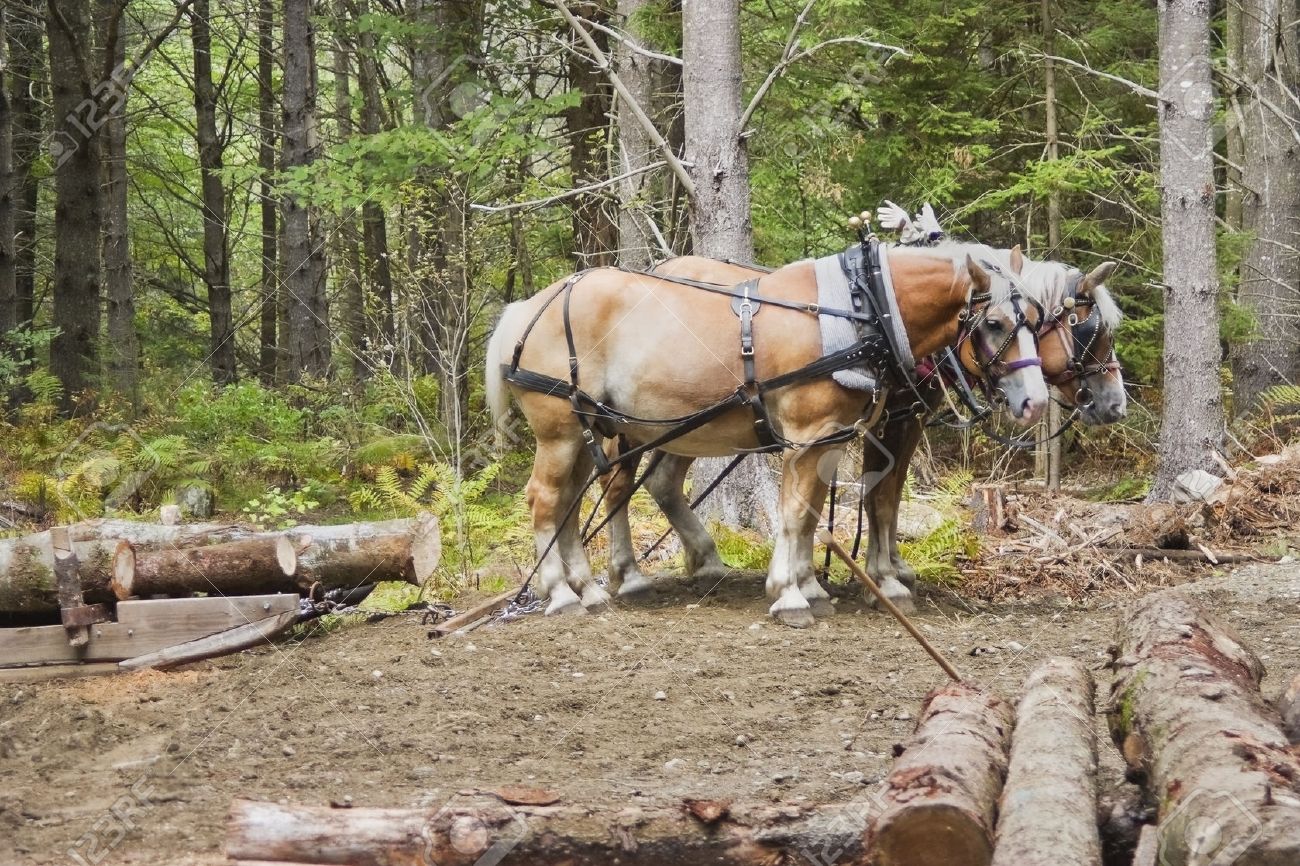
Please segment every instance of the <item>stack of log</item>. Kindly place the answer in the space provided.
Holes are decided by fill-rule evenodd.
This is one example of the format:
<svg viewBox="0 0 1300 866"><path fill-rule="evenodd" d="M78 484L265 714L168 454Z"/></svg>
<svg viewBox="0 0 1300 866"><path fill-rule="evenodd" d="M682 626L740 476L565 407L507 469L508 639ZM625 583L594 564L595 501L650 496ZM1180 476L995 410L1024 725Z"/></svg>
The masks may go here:
<svg viewBox="0 0 1300 866"><path fill-rule="evenodd" d="M164 525L117 520L92 520L66 527L77 561L85 602L93 603L138 597L188 596L197 593L231 595L308 591L313 587L331 589L381 581L403 581L420 585L436 566L440 551L438 522L426 514L420 518L333 526L301 526L282 531L265 531L239 524ZM52 530L0 541L0 615L56 613L59 609Z"/></svg>
<svg viewBox="0 0 1300 866"><path fill-rule="evenodd" d="M1031 671L1015 710L996 695L966 683L952 683L929 693L912 737L899 747L892 771L872 802L832 806L744 806L725 801L694 801L659 811L496 799L437 810L328 809L236 800L230 820L227 852L235 862L390 863L432 855L437 862L472 864L491 851L493 861L543 864L832 862L903 866L1097 866L1123 863L1138 866L1279 866L1300 863L1300 757L1282 728L1300 737L1300 678L1292 682L1275 709L1260 694L1263 665L1231 629L1179 594L1160 593L1135 604L1121 628L1111 700L1106 712L1113 736L1152 809L1122 797L1098 804L1093 677L1079 661L1050 658ZM1123 825L1124 845L1104 844L1098 824Z"/></svg>

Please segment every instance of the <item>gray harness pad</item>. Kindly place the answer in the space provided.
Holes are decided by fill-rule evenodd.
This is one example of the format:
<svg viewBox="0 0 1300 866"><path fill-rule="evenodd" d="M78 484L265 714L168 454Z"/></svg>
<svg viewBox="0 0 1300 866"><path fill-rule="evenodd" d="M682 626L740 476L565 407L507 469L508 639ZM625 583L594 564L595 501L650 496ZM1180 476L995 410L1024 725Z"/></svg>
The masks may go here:
<svg viewBox="0 0 1300 866"><path fill-rule="evenodd" d="M818 292L818 303L822 308L837 309L853 309L852 291L839 253L814 260L814 267ZM852 346L860 339L859 324L850 319L824 314L819 316L823 355L829 355ZM898 359L906 370L915 366L906 332L902 327L891 280L886 251L883 245L880 249L880 258L885 297L888 305L888 325L893 327L894 343L904 356ZM874 392L878 387L877 372L862 366L833 372L832 376L837 383L846 388Z"/></svg>

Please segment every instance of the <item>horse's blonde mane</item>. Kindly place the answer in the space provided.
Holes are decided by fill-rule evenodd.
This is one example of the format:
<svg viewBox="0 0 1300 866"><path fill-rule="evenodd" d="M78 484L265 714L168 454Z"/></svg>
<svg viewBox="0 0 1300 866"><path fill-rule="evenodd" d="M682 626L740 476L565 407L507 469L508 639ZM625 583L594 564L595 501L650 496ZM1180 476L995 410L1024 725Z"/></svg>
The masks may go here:
<svg viewBox="0 0 1300 866"><path fill-rule="evenodd" d="M1076 268L1057 261L1035 261L1025 258L1023 272L1015 278L1022 290L1049 310L1059 307L1076 275L1080 273ZM902 252L949 260L955 269L964 269L967 254L978 264L986 259L1011 274L1010 250L995 249L981 244L946 241L932 247L890 247L890 255ZM1122 313L1104 284L1093 289L1091 293L1104 326L1113 331L1122 321ZM1010 283L991 273L995 304L1006 301L1011 289Z"/></svg>

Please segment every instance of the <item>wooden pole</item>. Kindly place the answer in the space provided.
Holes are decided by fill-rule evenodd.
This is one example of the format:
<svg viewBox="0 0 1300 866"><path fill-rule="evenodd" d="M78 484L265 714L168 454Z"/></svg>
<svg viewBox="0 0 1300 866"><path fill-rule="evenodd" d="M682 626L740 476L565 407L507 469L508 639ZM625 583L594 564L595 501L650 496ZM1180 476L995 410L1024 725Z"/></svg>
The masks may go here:
<svg viewBox="0 0 1300 866"><path fill-rule="evenodd" d="M865 585L887 611L892 614L953 681L958 683L963 682L962 676L913 624L907 616L884 595L877 585L869 576L836 541L830 531L824 529L819 532L818 538L845 563L856 578Z"/></svg>

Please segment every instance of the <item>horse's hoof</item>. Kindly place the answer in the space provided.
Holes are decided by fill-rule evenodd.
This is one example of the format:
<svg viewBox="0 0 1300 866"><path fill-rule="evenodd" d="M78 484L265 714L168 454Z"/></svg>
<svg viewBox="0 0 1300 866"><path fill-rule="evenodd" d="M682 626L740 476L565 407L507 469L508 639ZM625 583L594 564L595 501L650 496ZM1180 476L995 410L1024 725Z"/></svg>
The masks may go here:
<svg viewBox="0 0 1300 866"><path fill-rule="evenodd" d="M620 597L624 597L641 594L652 589L653 583L641 573L637 573L625 576L622 584L616 593Z"/></svg>
<svg viewBox="0 0 1300 866"><path fill-rule="evenodd" d="M709 582L715 582L726 577L730 570L723 563L711 563L702 566L690 572L690 576L698 582L708 581Z"/></svg>
<svg viewBox="0 0 1300 866"><path fill-rule="evenodd" d="M795 628L811 628L815 623L815 618L811 608L792 608L771 611L771 615L778 621L787 626Z"/></svg>
<svg viewBox="0 0 1300 866"><path fill-rule="evenodd" d="M604 589L598 586L594 586L584 592L581 601L582 606L587 609L607 607L611 604L611 598L608 592Z"/></svg>
<svg viewBox="0 0 1300 866"><path fill-rule="evenodd" d="M570 614L585 614L586 611L579 599L576 596L571 599L553 602L545 609L545 616L552 616Z"/></svg>
<svg viewBox="0 0 1300 866"><path fill-rule="evenodd" d="M830 598L812 598L808 599L809 606L814 617L828 617L835 614L835 607Z"/></svg>
<svg viewBox="0 0 1300 866"><path fill-rule="evenodd" d="M909 592L901 594L891 594L887 593L886 596L902 613L913 613L916 609L915 597ZM878 602L874 595L869 595L867 599L871 607L879 608L883 607Z"/></svg>

